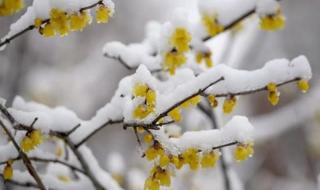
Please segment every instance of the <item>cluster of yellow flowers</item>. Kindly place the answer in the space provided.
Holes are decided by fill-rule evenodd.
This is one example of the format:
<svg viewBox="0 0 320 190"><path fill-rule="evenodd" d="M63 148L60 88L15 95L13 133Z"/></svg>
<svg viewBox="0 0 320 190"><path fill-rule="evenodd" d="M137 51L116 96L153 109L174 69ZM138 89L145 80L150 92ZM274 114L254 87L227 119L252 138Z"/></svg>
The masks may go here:
<svg viewBox="0 0 320 190"><path fill-rule="evenodd" d="M174 75L177 68L181 67L182 65L186 63L186 58L185 53L189 51L190 50L189 43L190 43L192 38L191 35L186 28L181 27L177 27L171 36L169 40L170 44L173 48L174 49L170 51L165 53L164 58L164 64L163 62L164 69L167 69L171 75Z"/></svg>
<svg viewBox="0 0 320 190"><path fill-rule="evenodd" d="M262 30L271 31L275 31L281 29L283 29L285 26L285 22L286 20L280 8L275 14L269 15L264 16L260 17L260 27Z"/></svg>
<svg viewBox="0 0 320 190"><path fill-rule="evenodd" d="M253 155L254 151L253 146L255 144L251 143L247 143L249 144L238 144L235 149L234 152L234 156L235 160L239 161L243 161L247 159Z"/></svg>
<svg viewBox="0 0 320 190"><path fill-rule="evenodd" d="M42 134L40 130L36 129L30 132L27 132L26 136L21 140L20 145L22 150L26 153L32 150L42 143Z"/></svg>
<svg viewBox="0 0 320 190"><path fill-rule="evenodd" d="M69 32L74 31L82 31L91 21L91 17L88 10L83 10L70 14L62 10L54 8L50 12L50 18L47 20L43 20L37 17L34 21L34 26L39 29L39 33L46 37L51 37L57 34L61 36L65 36L69 34ZM103 4L98 4L96 10L96 17L97 23L107 23L112 14L109 8Z"/></svg>
<svg viewBox="0 0 320 190"><path fill-rule="evenodd" d="M22 0L0 0L0 16L8 16L13 14L20 10L24 7L24 1Z"/></svg>
<svg viewBox="0 0 320 190"><path fill-rule="evenodd" d="M206 30L208 34L212 37L213 37L222 32L223 30L224 32L224 28L223 25L219 24L218 20L217 19L216 15L211 16L207 14L204 14L202 17L202 22L205 27Z"/></svg>
<svg viewBox="0 0 320 190"><path fill-rule="evenodd" d="M277 88L277 84L276 84L272 82L267 85L268 95L268 99L271 104L275 106L276 105L278 104L279 100L280 93L279 93Z"/></svg>
<svg viewBox="0 0 320 190"><path fill-rule="evenodd" d="M168 116L172 118L173 120L177 122L181 121L182 118L181 113L181 109L184 108L188 108L192 106L196 106L201 100L201 96L198 95L184 102L179 106L175 108L168 113Z"/></svg>
<svg viewBox="0 0 320 190"><path fill-rule="evenodd" d="M13 161L9 160L6 164L6 165L3 170L3 176L4 180L8 180L12 179L13 175L13 166L12 168Z"/></svg>
<svg viewBox="0 0 320 190"><path fill-rule="evenodd" d="M150 134L147 134L144 138L146 143L149 144L153 143L145 152L146 157L149 161L156 160L156 165L151 169L149 177L145 180L145 190L159 190L161 186L170 186L171 182L171 177L174 172L171 172L172 168L170 164L179 170L185 165L189 165L189 168L194 171L199 169L200 165L203 168L210 168L214 167L219 159L220 155L218 151L212 150L213 151L202 152L195 148L190 148L186 149L182 154L176 155L169 154L164 150L159 142L150 137Z"/></svg>
<svg viewBox="0 0 320 190"><path fill-rule="evenodd" d="M208 52L198 52L196 55L196 61L198 64L202 63L203 59L205 63L208 68L209 68L213 67L214 63L213 65L212 57L212 53L210 51Z"/></svg>
<svg viewBox="0 0 320 190"><path fill-rule="evenodd" d="M156 92L150 88L149 87L147 84L138 83L134 86L133 91L133 96L136 97L140 97L145 98L145 99L144 103L140 104L134 109L133 113L133 117L139 119L143 119L149 115L149 114L154 112L155 111L156 103Z"/></svg>

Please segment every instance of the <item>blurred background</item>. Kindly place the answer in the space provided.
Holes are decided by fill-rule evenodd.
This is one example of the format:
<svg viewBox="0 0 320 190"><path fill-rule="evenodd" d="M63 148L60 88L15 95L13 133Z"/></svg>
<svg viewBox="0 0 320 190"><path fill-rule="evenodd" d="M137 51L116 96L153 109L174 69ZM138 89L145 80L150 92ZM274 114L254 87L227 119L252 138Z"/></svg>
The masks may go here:
<svg viewBox="0 0 320 190"><path fill-rule="evenodd" d="M231 36L227 41L227 50L221 60L226 62L230 61L237 67L243 69L256 69L262 67L266 61L276 58L286 58L291 59L301 54L306 55L311 63L313 74L311 82L312 90L306 94L300 94L292 84L281 88L281 100L279 106L273 107L268 104L265 94L260 93L242 97L235 114L247 115L255 123L255 127L268 128L273 131L269 136L263 137L257 143L255 156L243 164L232 164L244 184L244 189L265 190L280 190L319 189L317 180L320 169L320 108L320 80L319 76L320 66L318 62L320 58L320 14L318 10L320 6L320 0L284 0L280 3L287 18L287 25L284 30L270 33L261 31L257 29L248 29L249 35L240 35L243 41ZM196 9L196 0L147 0L115 0L116 12L109 24L104 25L92 24L80 33L71 33L68 37L43 38L36 32L29 32L11 43L6 50L0 53L0 97L7 99L9 106L16 95L21 96L27 100L39 102L53 107L62 105L76 112L81 119L90 119L97 110L109 101L117 87L119 80L134 71L129 71L117 62L103 57L102 48L105 42L117 40L126 43L140 42L143 38L145 25L149 20L165 21L169 18L172 10L178 7L186 7ZM143 168L146 161L140 158L140 151L133 133L129 131L124 131L118 125L106 128L90 140L89 144L102 165L108 170L112 170L112 163L125 157L122 169L126 176L129 170L136 176L141 174L135 168ZM204 187L204 183L200 183L198 178L203 175L193 173L191 186L186 185L185 189L195 190L210 189L223 189L221 185ZM0 36L4 36L8 31L10 24L19 18L18 14L10 17L0 17ZM246 50L239 53L238 58L230 58L233 50L240 43L245 44ZM204 175L209 176L217 171L206 171Z"/></svg>

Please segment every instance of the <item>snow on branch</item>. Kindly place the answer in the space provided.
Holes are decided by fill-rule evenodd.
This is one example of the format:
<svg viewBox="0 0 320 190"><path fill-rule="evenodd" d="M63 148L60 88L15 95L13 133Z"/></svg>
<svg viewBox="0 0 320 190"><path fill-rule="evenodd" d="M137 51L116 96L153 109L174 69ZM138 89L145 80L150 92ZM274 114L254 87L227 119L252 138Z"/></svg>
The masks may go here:
<svg viewBox="0 0 320 190"><path fill-rule="evenodd" d="M69 32L74 31L82 31L86 26L92 22L90 10L96 7L96 18L98 23L106 23L113 14L114 12L114 3L110 0L72 0L67 2L63 1L49 0L34 0L31 6L29 6L25 14L21 16L19 20L10 26L10 30L8 34L0 40L0 51L4 49L6 45L16 38L31 30L38 29L40 34L46 37L50 37L58 34L61 36L66 36Z"/></svg>
<svg viewBox="0 0 320 190"><path fill-rule="evenodd" d="M205 97L210 101L212 97L225 97L225 101L229 106L234 106L235 96L253 93L258 91L265 90L269 92L269 97L273 103L279 95L276 87L296 80L300 89L307 90L307 82L311 77L311 70L307 59L302 55L290 61L285 59L279 59L267 62L261 69L251 71L237 70L225 65L219 65L198 75L190 69L181 69L175 75L163 81L153 76L146 66L140 65L136 73L121 80L112 100L98 111L92 119L85 121L78 118L72 111L61 107L51 108L32 102L26 102L19 97L14 100L12 107L7 109L1 103L1 124L11 126L8 132L16 132L12 139L21 154L11 153L13 147L9 144L0 148L5 151L9 151L9 156L1 160L7 167L12 168L12 161L5 159L12 159L16 161L24 156L30 162L45 162L58 164L84 176L96 189L106 189L114 186L120 188L111 178L109 174L102 170L92 154L84 144L87 140L104 127L114 124L121 124L125 127L132 127L137 135L138 129L142 129L149 134L147 141L154 140L154 144L146 150L145 155L149 160L153 160L159 156L163 156L163 152L168 151L167 157L184 158L191 169L196 169L198 165L198 156L205 157L204 166L212 165L219 157L218 149L236 144L235 154L236 160L243 160L252 154L252 126L245 117L236 116L224 128L214 130L198 132L188 132L179 138L169 138L163 135L163 127L181 121L182 117L181 111L190 107L195 106L201 101L201 97ZM71 162L55 156L47 158L43 158L37 154L33 153L36 146L40 144L42 135L54 136L64 142L76 160ZM190 156L197 160L187 160ZM156 172L165 172L157 169ZM27 156L26 152L30 152ZM159 163L162 163L160 158Z"/></svg>
<svg viewBox="0 0 320 190"><path fill-rule="evenodd" d="M96 115L91 120L83 121L76 116L73 112L64 108L58 108L52 109L41 106L35 103L26 103L20 98L16 98L10 111L22 125L29 126L36 116L39 120L34 124L34 128L40 128L44 132L57 131L66 133L79 124L78 128L74 132L70 134L70 137L75 144L82 144L103 127L113 124L121 123L127 126L137 126L141 125L151 129L156 128L163 122L165 123L179 120L180 109L184 106L188 107L188 101L191 106L194 102L196 104L201 100L199 96L206 96L212 95L219 97L226 97L253 93L257 91L266 90L269 83L274 83L280 85L302 79L309 80L311 77L311 72L309 64L307 60L303 55L290 61L284 59L274 60L267 63L263 68L252 71L236 70L224 65L219 65L197 76L189 69L182 70L166 81L160 81L153 76L151 74L145 66L141 65L135 74L125 78L120 83L118 89L111 101L98 111ZM134 94L134 90L139 90L139 88L149 93L140 95ZM147 99L142 95L148 95L149 103L145 103Z"/></svg>
<svg viewBox="0 0 320 190"><path fill-rule="evenodd" d="M275 0L247 0L243 1L233 0L229 0L221 4L221 2L216 0L210 1L201 0L199 3L199 18L196 19L190 16L190 11L182 9L176 9L171 20L162 24L154 22L150 22L146 28L146 38L140 43L136 43L125 45L119 42L110 42L106 43L103 49L104 55L109 58L116 59L128 69L135 69L141 64L146 65L151 71L156 72L163 70L168 72L173 75L176 69L184 65L191 65L193 69L202 70L204 69L198 65L193 63L197 62L199 64L205 61L206 67L212 67L214 63L212 61L212 53L209 47L204 43L219 34L234 28L254 13L257 13L260 19L260 27L264 30L273 30L282 29L285 24L285 19L282 13L279 3Z"/></svg>
<svg viewBox="0 0 320 190"><path fill-rule="evenodd" d="M155 139L159 141L162 145L166 151L170 152L170 154L178 155L186 150L191 147L195 148L200 151L206 152L207 151L218 149L228 146L240 143L244 144L248 144L253 142L253 134L254 129L253 127L246 117L240 116L234 116L223 128L219 129L215 129L199 131L195 131L185 132L182 136L175 138L170 138L161 130L153 132Z"/></svg>

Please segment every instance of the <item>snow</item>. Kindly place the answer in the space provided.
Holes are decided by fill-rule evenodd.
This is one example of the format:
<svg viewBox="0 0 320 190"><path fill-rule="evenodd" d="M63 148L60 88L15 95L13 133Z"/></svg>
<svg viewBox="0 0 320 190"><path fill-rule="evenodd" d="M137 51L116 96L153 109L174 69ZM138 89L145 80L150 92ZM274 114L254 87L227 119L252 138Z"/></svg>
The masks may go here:
<svg viewBox="0 0 320 190"><path fill-rule="evenodd" d="M291 61L284 59L278 59L267 62L263 68L251 71L241 70L234 69L225 65L219 65L197 76L189 69L181 69L175 76L164 81L159 80L152 75L145 65L140 65L135 74L124 78L120 81L118 89L110 102L100 109L92 119L85 121L81 120L71 111L65 108L59 107L52 109L42 105L33 102L27 103L22 98L18 97L14 100L12 108L9 108L9 112L16 118L19 123L29 126L37 116L38 120L34 126L45 132L54 131L68 131L80 123L80 127L74 132L70 136L73 142L78 143L95 131L102 127L107 123L113 121L123 121L127 123L151 123L157 116L166 111L178 102L182 101L194 94L205 88L222 77L224 77L224 79L206 90L204 93L219 96L227 94L234 94L242 92L246 92L264 88L268 83L273 82L278 84L298 78L302 78L308 80L311 78L311 70L307 59L303 56L299 56ZM133 88L136 83L145 83L156 92L156 108L155 112L150 114L143 120L138 120L133 117L133 109L144 100L141 98L136 98L132 99L132 92Z"/></svg>
<svg viewBox="0 0 320 190"><path fill-rule="evenodd" d="M34 125L34 128L40 129L44 132L48 133L52 130L55 131L66 132L70 130L81 122L74 112L64 107L57 107L52 109L44 105L33 102L27 102L18 96L14 100L11 108L8 109L9 113L15 118L16 118L17 122L22 124L26 126L30 126L36 117L38 119Z"/></svg>
<svg viewBox="0 0 320 190"><path fill-rule="evenodd" d="M107 164L108 172L109 170L111 174L123 174L125 171L125 163L124 159L120 153L116 152L113 152L108 155Z"/></svg>
<svg viewBox="0 0 320 190"><path fill-rule="evenodd" d="M189 131L184 133L181 137L175 138L168 138L161 130L154 132L156 139L164 146L166 150L175 155L176 155L191 147L203 151L209 151L213 148L226 144L230 143L237 142L245 144L248 143L253 142L253 133L254 129L246 117L240 116L234 116L224 127L220 129L216 129L197 131Z"/></svg>
<svg viewBox="0 0 320 190"><path fill-rule="evenodd" d="M89 148L85 146L81 146L79 149L79 151L82 155L86 163L88 163L91 173L92 173L103 187L107 189L118 190L122 190L122 188L112 179L111 175L103 170L99 165L96 159Z"/></svg>

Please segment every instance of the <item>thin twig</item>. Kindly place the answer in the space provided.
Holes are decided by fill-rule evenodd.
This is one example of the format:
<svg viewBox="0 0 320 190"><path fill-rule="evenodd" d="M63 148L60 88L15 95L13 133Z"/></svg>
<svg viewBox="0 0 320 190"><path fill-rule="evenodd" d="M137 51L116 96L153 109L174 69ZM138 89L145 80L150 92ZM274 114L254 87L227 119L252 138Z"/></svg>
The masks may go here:
<svg viewBox="0 0 320 190"><path fill-rule="evenodd" d="M135 70L139 67L133 67L131 66L122 59L121 56L112 56L107 53L104 53L104 56L109 58L112 59L116 60L128 70ZM160 68L158 69L154 69L149 71L154 74L156 73L159 73L163 71L166 71Z"/></svg>
<svg viewBox="0 0 320 190"><path fill-rule="evenodd" d="M23 162L31 176L32 176L38 185L41 190L46 190L46 188L38 174L27 155L23 152L18 144L15 140L10 131L4 124L0 119L0 124L11 141L21 157L23 161Z"/></svg>
<svg viewBox="0 0 320 190"><path fill-rule="evenodd" d="M31 161L47 163L56 163L66 166L72 170L74 170L84 174L86 174L83 170L79 168L68 163L61 160L56 159L52 159L36 157L29 157L29 158ZM11 161L17 161L22 159L21 156L17 156L19 157L9 159L9 160L0 162L0 165L4 165L5 164L10 160Z"/></svg>
<svg viewBox="0 0 320 190"><path fill-rule="evenodd" d="M123 122L123 120L109 120L97 128L89 134L78 143L74 146L77 148L79 147L94 135L105 127L109 125L115 124L119 124Z"/></svg>

